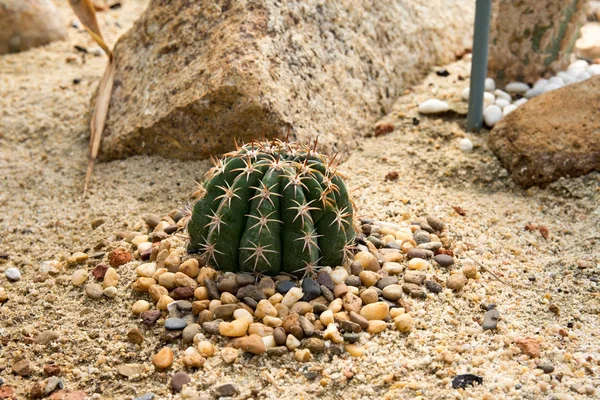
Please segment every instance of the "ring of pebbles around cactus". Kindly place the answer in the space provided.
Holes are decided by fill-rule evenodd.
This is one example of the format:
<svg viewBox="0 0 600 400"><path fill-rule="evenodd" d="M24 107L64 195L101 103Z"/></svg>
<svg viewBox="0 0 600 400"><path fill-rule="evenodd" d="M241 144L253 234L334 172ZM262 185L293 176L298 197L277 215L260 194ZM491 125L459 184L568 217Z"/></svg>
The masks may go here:
<svg viewBox="0 0 600 400"><path fill-rule="evenodd" d="M138 231L117 233L119 247L105 254L105 260L90 271L83 268L76 270L71 277L73 285L84 287L85 295L93 299L115 296L120 277L116 269L135 268L137 279L130 286L139 299L132 305L132 313L152 332L159 328L166 342L182 341L190 346L179 356L185 366L192 368L202 367L206 357L219 356L227 363L234 363L241 352L277 357L292 351L296 360L304 362L325 352L361 357L366 351L365 345L370 337L389 328L408 333L416 327L407 297L424 302L430 297L447 295L451 291L461 291L470 278L478 278L477 268L468 262L459 269L455 261L445 225L440 219L431 216L417 221L406 220L398 224L361 218L352 258L343 266L321 268L300 281L284 274L272 277L239 273L220 273L197 258L189 258L185 250L184 221L182 213L175 211L165 217L149 216L144 217L146 227L138 226ZM168 369L174 362L173 350L166 345L152 357L152 362L156 370ZM139 328L132 328L126 336L134 343L143 343L144 337ZM88 255L76 252L66 262L72 266L84 264ZM216 343L224 343L216 338L227 339L226 345L218 350ZM139 232L147 227L148 233Z"/></svg>

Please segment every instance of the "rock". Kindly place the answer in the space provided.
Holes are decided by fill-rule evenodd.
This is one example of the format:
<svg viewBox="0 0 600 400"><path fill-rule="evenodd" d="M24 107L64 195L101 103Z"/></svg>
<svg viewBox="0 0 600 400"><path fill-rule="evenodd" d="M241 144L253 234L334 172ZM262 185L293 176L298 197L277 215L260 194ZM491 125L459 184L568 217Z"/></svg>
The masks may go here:
<svg viewBox="0 0 600 400"><path fill-rule="evenodd" d="M302 289L298 287L294 287L290 289L289 289L283 298L281 302L281 304L282 304L289 308L290 307L297 302L302 298L304 294Z"/></svg>
<svg viewBox="0 0 600 400"><path fill-rule="evenodd" d="M119 275L113 267L107 269L106 273L105 273L102 285L103 288L111 287L115 287L118 283L119 279Z"/></svg>
<svg viewBox="0 0 600 400"><path fill-rule="evenodd" d="M445 102L437 99L429 99L422 103L418 105L418 112L422 114L433 114L444 113L450 109L449 105Z"/></svg>
<svg viewBox="0 0 600 400"><path fill-rule="evenodd" d="M314 280L310 278L305 278L302 282L302 291L304 292L304 296L302 298L303 301L310 301L316 298L321 295L320 285Z"/></svg>
<svg viewBox="0 0 600 400"><path fill-rule="evenodd" d="M522 94L526 92L530 88L528 84L521 82L509 82L511 83L507 84L505 88L506 92L517 94Z"/></svg>
<svg viewBox="0 0 600 400"><path fill-rule="evenodd" d="M360 252L355 255L354 260L360 263L363 270L378 272L380 268L379 262L375 256L369 252Z"/></svg>
<svg viewBox="0 0 600 400"><path fill-rule="evenodd" d="M237 387L237 386L232 383L224 383L226 384L221 384L215 387L214 389L218 397L231 397L240 392L239 391Z"/></svg>
<svg viewBox="0 0 600 400"><path fill-rule="evenodd" d="M366 305L361 309L360 314L363 317L368 321L373 320L382 320L386 318L389 312L389 305L384 302L378 302Z"/></svg>
<svg viewBox="0 0 600 400"><path fill-rule="evenodd" d="M289 352L286 346L281 345L279 346L274 347L270 348L267 348L267 356L270 357L280 357L285 355Z"/></svg>
<svg viewBox="0 0 600 400"><path fill-rule="evenodd" d="M569 85L534 98L505 117L492 130L489 137L489 145L508 171L515 182L524 187L539 185L543 186L556 180L560 177L575 177L600 169L600 137L597 133L600 128L600 116L597 111L599 106L600 76L595 76L585 81Z"/></svg>
<svg viewBox="0 0 600 400"><path fill-rule="evenodd" d="M172 365L174 356L172 350L168 347L163 347L158 353L153 356L152 362L156 369L162 370L168 368Z"/></svg>
<svg viewBox="0 0 600 400"><path fill-rule="evenodd" d="M499 121L501 120L503 115L502 110L498 105L490 105L485 108L483 113L484 121L487 126L491 128Z"/></svg>
<svg viewBox="0 0 600 400"><path fill-rule="evenodd" d="M379 289L382 290L388 286L397 284L399 279L395 276L385 276L378 280L375 286Z"/></svg>
<svg viewBox="0 0 600 400"><path fill-rule="evenodd" d="M143 374L144 370L144 366L140 364L122 364L117 367L117 372L121 375L126 376L124 377L131 378Z"/></svg>
<svg viewBox="0 0 600 400"><path fill-rule="evenodd" d="M43 369L45 374L48 376L55 376L60 374L61 373L61 369L59 365L51 363L47 364L46 364Z"/></svg>
<svg viewBox="0 0 600 400"><path fill-rule="evenodd" d="M404 282L418 285L422 285L424 281L426 278L426 273L421 271L407 270L403 277Z"/></svg>
<svg viewBox="0 0 600 400"><path fill-rule="evenodd" d="M555 369L553 365L548 362L544 361L538 361L540 362L536 362L536 367L542 370L544 373L549 374L553 372L554 372Z"/></svg>
<svg viewBox="0 0 600 400"><path fill-rule="evenodd" d="M483 378L473 374L462 374L454 377L452 381L452 388L457 389L461 388L462 389L466 388L469 386L473 386L476 384L483 384Z"/></svg>
<svg viewBox="0 0 600 400"><path fill-rule="evenodd" d="M345 332L356 333L358 333L362 331L362 327L357 323L350 321L346 321L342 320L341 322L340 320L340 329Z"/></svg>
<svg viewBox="0 0 600 400"><path fill-rule="evenodd" d="M414 323L411 315L407 313L405 313L398 316L394 319L394 323L397 329L401 332L409 332L413 329L414 325Z"/></svg>
<svg viewBox="0 0 600 400"><path fill-rule="evenodd" d="M296 287L296 285L293 281L289 280L279 280L275 286L276 291L281 294L285 295L289 292L288 291L295 287Z"/></svg>
<svg viewBox="0 0 600 400"><path fill-rule="evenodd" d="M147 393L143 395L138 397L134 398L134 400L152 400L155 398L155 394L153 393Z"/></svg>
<svg viewBox="0 0 600 400"><path fill-rule="evenodd" d="M124 249L123 248L119 248L114 250L109 253L109 263L111 267L117 267L126 264L132 260L132 254Z"/></svg>
<svg viewBox="0 0 600 400"><path fill-rule="evenodd" d="M230 151L233 136L245 141L285 134L287 127L292 127L293 140L306 142L320 131L319 143L326 152L340 151L344 155L355 143L354 135L370 127L383 110L389 110L404 88L420 79L429 66L447 64L471 44L474 5L469 2L416 1L393 7L377 2L361 0L350 7L342 3L311 0L307 3L233 2L221 7L211 3L194 4L181 0L168 2L152 2L130 30L120 38L115 47L116 70L114 87L102 143L102 153L105 158L121 158L130 154L151 153L183 159L197 159ZM192 32L203 32L194 40L188 40Z"/></svg>
<svg viewBox="0 0 600 400"><path fill-rule="evenodd" d="M245 335L249 326L250 322L246 319L237 319L231 322L220 322L218 326L219 332L221 335L229 337L240 337ZM205 329L203 324L203 328Z"/></svg>
<svg viewBox="0 0 600 400"><path fill-rule="evenodd" d="M467 278L461 273L457 273L448 277L446 285L448 288L454 291L459 291L465 286L467 282Z"/></svg>
<svg viewBox="0 0 600 400"><path fill-rule="evenodd" d="M402 297L403 290L402 286L401 286L397 284L393 284L388 286L383 289L383 297L388 300L392 301L396 301Z"/></svg>
<svg viewBox="0 0 600 400"><path fill-rule="evenodd" d="M220 353L222 358L225 363L229 364L234 363L238 356L238 350L231 347L226 347L222 349Z"/></svg>
<svg viewBox="0 0 600 400"><path fill-rule="evenodd" d="M215 307L213 313L216 319L227 319L231 318L231 317L236 309L238 309L238 305L236 304L225 304Z"/></svg>
<svg viewBox="0 0 600 400"><path fill-rule="evenodd" d="M329 273L325 271L320 271L317 276L317 283L326 287L331 291L335 290L334 289L335 284L333 282Z"/></svg>
<svg viewBox="0 0 600 400"><path fill-rule="evenodd" d="M422 298L426 297L424 292L420 286L412 283L405 283L402 287L402 291L405 293L409 294L411 297L416 298Z"/></svg>
<svg viewBox="0 0 600 400"><path fill-rule="evenodd" d="M29 376L29 375L31 371L29 360L23 359L12 364L12 370L14 374L21 376Z"/></svg>
<svg viewBox="0 0 600 400"><path fill-rule="evenodd" d="M71 277L71 281L74 286L81 286L88 278L88 273L86 269L79 269L74 272Z"/></svg>
<svg viewBox="0 0 600 400"><path fill-rule="evenodd" d="M190 376L187 373L183 372L177 372L172 376L171 381L171 388L172 388L174 392L178 393L182 390L184 385L188 384L191 380Z"/></svg>
<svg viewBox="0 0 600 400"><path fill-rule="evenodd" d="M37 343L42 345L46 345L58 339L59 335L56 331L52 330L48 330L43 332L42 332L37 336L36 341Z"/></svg>
<svg viewBox="0 0 600 400"><path fill-rule="evenodd" d="M407 255L408 259L412 259L416 258L423 259L428 258L429 254L427 250L421 249L413 248L408 250Z"/></svg>
<svg viewBox="0 0 600 400"><path fill-rule="evenodd" d="M277 346L284 346L286 342L287 336L285 329L282 327L276 327L273 332L274 339Z"/></svg>
<svg viewBox="0 0 600 400"><path fill-rule="evenodd" d="M155 324L161 316L161 312L158 310L149 310L141 313L140 316L142 320L147 326L151 326Z"/></svg>
<svg viewBox="0 0 600 400"><path fill-rule="evenodd" d="M459 141L459 147L462 151L467 152L468 152L472 151L474 146L473 145L472 141L468 138L461 138Z"/></svg>
<svg viewBox="0 0 600 400"><path fill-rule="evenodd" d="M99 299L102 297L103 293L102 287L98 284L94 283L88 283L85 287L85 293L89 298L94 299Z"/></svg>
<svg viewBox="0 0 600 400"><path fill-rule="evenodd" d="M447 268L454 264L454 260L451 256L444 254L439 254L435 256L434 257L434 261L439 265L442 267Z"/></svg>
<svg viewBox="0 0 600 400"><path fill-rule="evenodd" d="M135 344L142 344L144 340L144 336L138 328L131 328L127 333L127 337L129 341Z"/></svg>
<svg viewBox="0 0 600 400"><path fill-rule="evenodd" d="M184 343L191 343L196 335L200 332L201 328L202 327L198 324L194 323L195 324L190 324L186 326L183 330L182 335L182 339Z"/></svg>
<svg viewBox="0 0 600 400"><path fill-rule="evenodd" d="M441 285L438 283L434 281L430 280L426 280L425 282L425 286L429 292L436 294L440 293L443 289Z"/></svg>
<svg viewBox="0 0 600 400"><path fill-rule="evenodd" d="M538 341L535 338L528 337L524 338L516 339L515 343L523 353L528 355L532 358L539 358L540 354L540 346Z"/></svg>
<svg viewBox="0 0 600 400"><path fill-rule="evenodd" d="M61 379L55 376L53 376L48 379L44 388L44 392L45 396L49 396L50 394L56 390L59 390L64 389L64 385Z"/></svg>
<svg viewBox="0 0 600 400"><path fill-rule="evenodd" d="M16 268L12 267L5 269L5 275L8 280L12 282L20 281L21 277L21 272Z"/></svg>
<svg viewBox="0 0 600 400"><path fill-rule="evenodd" d="M4 288L0 287L0 303L2 303L8 300L8 296Z"/></svg>
<svg viewBox="0 0 600 400"><path fill-rule="evenodd" d="M575 44L575 50L579 57L589 59L600 58L600 22L588 22L581 27L579 38Z"/></svg>
<svg viewBox="0 0 600 400"><path fill-rule="evenodd" d="M257 334L252 334L241 339L240 348L244 351L254 354L258 355L262 354L267 350L261 336Z"/></svg>
<svg viewBox="0 0 600 400"><path fill-rule="evenodd" d="M170 330L182 330L187 326L187 322L185 319L181 318L169 318L165 320L164 325L165 329Z"/></svg>
<svg viewBox="0 0 600 400"><path fill-rule="evenodd" d="M24 51L34 47L41 46L57 40L65 40L67 37L66 25L62 15L57 9L51 0L4 0L0 9L0 54L14 53Z"/></svg>
<svg viewBox="0 0 600 400"><path fill-rule="evenodd" d="M360 294L361 301L362 299L363 304L369 304L377 302L379 297L378 293L375 289L371 288L369 288L365 290Z"/></svg>

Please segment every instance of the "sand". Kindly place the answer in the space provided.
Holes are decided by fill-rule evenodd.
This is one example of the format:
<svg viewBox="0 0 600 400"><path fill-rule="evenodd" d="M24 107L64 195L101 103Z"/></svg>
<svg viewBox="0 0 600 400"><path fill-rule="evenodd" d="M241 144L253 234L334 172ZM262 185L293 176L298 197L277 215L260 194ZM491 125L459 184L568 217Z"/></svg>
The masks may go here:
<svg viewBox="0 0 600 400"><path fill-rule="evenodd" d="M448 67L449 77L428 76L422 84L408 89L383 122L396 124L395 132L364 140L342 165L356 199L359 215L397 222L433 214L445 220L459 266L470 263L470 256L500 277L506 285L483 271L460 292L422 300L409 299L417 328L407 336L391 329L366 341L367 355L361 358L326 353L302 364L289 355L277 360L265 357L241 358L233 365L225 365L219 357L209 358L204 368L189 372L198 395L209 397L214 385L234 381L245 398L447 398L586 398L600 383L600 290L597 283L600 270L600 173L594 173L575 179L562 179L544 189L535 188L524 191L515 186L486 145L487 132L472 134L464 132L464 115L449 113L442 118L419 116L415 110L419 102L434 96L460 103L460 92L467 84L469 62L462 61ZM182 162L142 156L97 165L89 196L81 197L87 158L89 103L107 59L79 52L72 46L96 47L81 29L70 28L69 40L19 54L0 56L0 283L10 299L0 306L0 377L16 391L16 398L25 398L33 384L46 378L42 369L51 359L60 365L66 389L83 391L93 399L129 399L151 391L160 399L177 398L168 387L171 374L183 369L181 362L184 346L176 342L176 364L167 372L154 372L149 358L163 346L158 329L145 331L146 342L139 348L127 341L126 332L133 327L143 328L129 310L139 296L130 293L135 271L122 269L117 299L90 300L69 282L74 269L66 266L59 274L42 276L40 269L45 261L64 259L77 250L92 254L112 248L115 232L133 228L145 213L163 215L186 204L195 184L207 168L208 162ZM143 9L143 3L126 1L121 9L99 14L100 24L109 44L126 30ZM540 342L541 360L554 365L554 372L546 375L514 342L528 336ZM480 306L495 303L502 317L497 330L483 332L478 322L484 313ZM451 388L452 377L463 372L483 376L483 384L462 390ZM132 381L116 373L119 364L142 364L145 372ZM10 365L25 357L33 370L28 378L12 374ZM39 332L55 330L60 339L48 345L34 343ZM10 284L3 273L8 267L17 267L23 274L21 281ZM469 136L476 148L467 154L459 149L458 139ZM547 239L537 230L525 230L526 224L547 227ZM384 179L389 171L398 171L398 181ZM94 230L90 222L101 217L106 221ZM318 371L317 379L307 379L306 371ZM559 315L550 311L550 303L559 308ZM454 206L464 210L464 216L456 212ZM105 239L109 247L96 246ZM72 19L67 7L60 10Z"/></svg>

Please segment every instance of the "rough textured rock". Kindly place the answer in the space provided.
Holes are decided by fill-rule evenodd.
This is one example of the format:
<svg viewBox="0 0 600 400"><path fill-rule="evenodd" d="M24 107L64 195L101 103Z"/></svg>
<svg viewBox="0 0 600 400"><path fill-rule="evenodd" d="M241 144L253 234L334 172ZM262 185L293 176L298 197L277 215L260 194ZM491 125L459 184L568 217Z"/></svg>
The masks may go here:
<svg viewBox="0 0 600 400"><path fill-rule="evenodd" d="M519 1L507 0L497 0L493 2L492 19L490 27L490 39L488 75L495 78L497 84L515 81L534 82L541 77L551 75L566 68L570 62L570 58L573 46L578 37L580 28L586 20L587 0L564 1L560 0L523 0Z"/></svg>
<svg viewBox="0 0 600 400"><path fill-rule="evenodd" d="M27 50L31 48L46 44L56 40L63 40L67 37L66 23L51 0L0 0L0 54L13 53Z"/></svg>
<svg viewBox="0 0 600 400"><path fill-rule="evenodd" d="M574 177L600 169L600 92L600 75L586 81L561 88L536 97L503 118L491 131L489 145L510 173L514 181L523 186L544 185L554 181L560 177Z"/></svg>
<svg viewBox="0 0 600 400"><path fill-rule="evenodd" d="M285 136L288 130L293 137L306 142L317 135L325 151L343 151L353 147L356 132L367 127L386 111L406 86L415 81L432 65L449 62L470 45L474 6L472 1L447 2L430 0L383 2L366 0L310 1L228 0L193 2L178 0L167 2L154 0L129 32L120 38L115 48L117 71L102 149L104 158L117 158L137 153L151 153L183 159L196 159L231 150L234 136L243 141L264 137Z"/></svg>

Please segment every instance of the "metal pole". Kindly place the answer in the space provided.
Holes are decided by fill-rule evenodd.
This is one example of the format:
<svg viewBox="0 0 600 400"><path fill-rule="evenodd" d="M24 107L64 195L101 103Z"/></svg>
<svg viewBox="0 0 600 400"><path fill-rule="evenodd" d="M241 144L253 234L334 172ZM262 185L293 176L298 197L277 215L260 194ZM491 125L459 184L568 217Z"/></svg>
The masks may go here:
<svg viewBox="0 0 600 400"><path fill-rule="evenodd" d="M467 130L473 132L479 132L483 123L483 102L485 86L485 81L487 74L488 52L489 36L491 13L491 0L476 0L476 7L472 57L471 77L470 81L469 104L467 120Z"/></svg>

